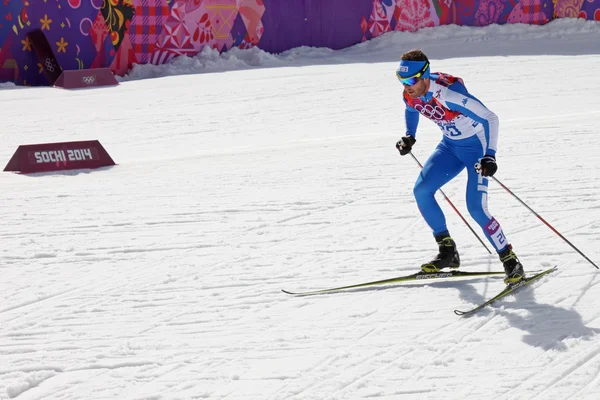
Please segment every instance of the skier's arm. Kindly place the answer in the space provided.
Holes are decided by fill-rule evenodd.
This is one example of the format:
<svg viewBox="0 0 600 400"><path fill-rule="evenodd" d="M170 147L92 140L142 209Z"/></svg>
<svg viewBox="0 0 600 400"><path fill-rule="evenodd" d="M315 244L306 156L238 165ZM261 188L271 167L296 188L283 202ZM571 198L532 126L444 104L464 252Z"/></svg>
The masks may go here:
<svg viewBox="0 0 600 400"><path fill-rule="evenodd" d="M407 104L406 107L405 114L406 130L406 134L412 136L416 139L416 133L419 120L420 113L412 107Z"/></svg>
<svg viewBox="0 0 600 400"><path fill-rule="evenodd" d="M495 156L497 148L499 125L499 120L496 114L490 110L475 97L468 93L464 85L460 82L456 82L450 86L445 100L448 108L454 111L458 111L483 125L487 142L487 147L484 154Z"/></svg>
<svg viewBox="0 0 600 400"><path fill-rule="evenodd" d="M406 106L405 115L406 131L406 135L400 140L396 143L396 147L400 153L400 155L404 155L409 154L411 150L416 141L416 132L419 120L419 114L414 108L410 106L406 103L406 99L404 99Z"/></svg>

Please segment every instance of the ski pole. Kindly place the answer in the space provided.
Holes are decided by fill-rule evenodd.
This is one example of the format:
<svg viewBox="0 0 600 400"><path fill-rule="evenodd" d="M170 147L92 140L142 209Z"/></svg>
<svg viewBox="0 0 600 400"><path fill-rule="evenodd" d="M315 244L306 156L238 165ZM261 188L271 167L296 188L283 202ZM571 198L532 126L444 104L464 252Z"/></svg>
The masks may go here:
<svg viewBox="0 0 600 400"><path fill-rule="evenodd" d="M600 270L600 268L593 262L575 246L553 227L543 218L530 207L516 195L508 188L496 178L494 176L490 177L495 181L516 199L531 212L538 218L549 228L562 239L582 256L595 267Z"/></svg>
<svg viewBox="0 0 600 400"><path fill-rule="evenodd" d="M477 238L481 244L485 247L489 254L493 254L492 253L489 248L488 248L484 242L474 230L463 216L446 195L441 189L438 189L445 199L449 204L471 231ZM409 153L422 170L423 166L412 152Z"/></svg>

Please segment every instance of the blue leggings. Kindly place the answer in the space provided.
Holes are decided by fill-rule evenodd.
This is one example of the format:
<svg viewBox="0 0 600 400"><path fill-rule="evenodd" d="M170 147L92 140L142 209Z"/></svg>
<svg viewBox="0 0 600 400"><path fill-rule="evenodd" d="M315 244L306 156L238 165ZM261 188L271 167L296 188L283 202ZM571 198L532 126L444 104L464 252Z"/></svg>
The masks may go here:
<svg viewBox="0 0 600 400"><path fill-rule="evenodd" d="M475 170L474 166L484 154L482 146L477 136L466 139L459 141L444 138L438 145L425 164L414 187L414 194L421 214L436 236L448 232L445 216L434 196L437 190L454 178L466 167L468 175L466 194L467 209L472 217L481 227L484 233L497 252L504 250L508 243L499 224L488 211L487 202L488 178L483 177Z"/></svg>

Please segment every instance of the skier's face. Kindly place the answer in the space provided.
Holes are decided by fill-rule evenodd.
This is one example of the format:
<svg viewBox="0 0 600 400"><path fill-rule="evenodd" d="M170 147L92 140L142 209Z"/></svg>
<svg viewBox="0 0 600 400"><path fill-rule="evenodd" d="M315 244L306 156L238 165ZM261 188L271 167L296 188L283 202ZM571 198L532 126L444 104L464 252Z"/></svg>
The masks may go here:
<svg viewBox="0 0 600 400"><path fill-rule="evenodd" d="M429 79L427 78L425 79L421 79L413 85L409 86L408 85L404 85L404 89L408 94L409 96L413 98L417 98L421 96L423 96L427 93L429 85Z"/></svg>

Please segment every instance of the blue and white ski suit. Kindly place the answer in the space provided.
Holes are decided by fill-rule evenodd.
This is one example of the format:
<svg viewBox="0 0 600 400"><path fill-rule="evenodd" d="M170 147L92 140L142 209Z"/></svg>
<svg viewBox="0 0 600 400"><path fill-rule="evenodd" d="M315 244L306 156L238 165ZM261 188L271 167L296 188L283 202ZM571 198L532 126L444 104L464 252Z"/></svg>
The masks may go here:
<svg viewBox="0 0 600 400"><path fill-rule="evenodd" d="M473 166L485 155L496 155L499 122L497 116L467 91L462 79L441 73L430 73L430 88L426 95L413 100L405 91L403 97L406 104L405 116L408 135L415 137L420 115L432 120L440 127L443 133L443 138L425 164L414 186L414 194L421 213L435 236L447 233L446 219L434 195L438 189L455 177L466 167L468 176L466 195L467 208L471 216L482 228L487 238L498 252L506 248L508 242L499 224L488 211L487 203L488 179L477 172Z"/></svg>

